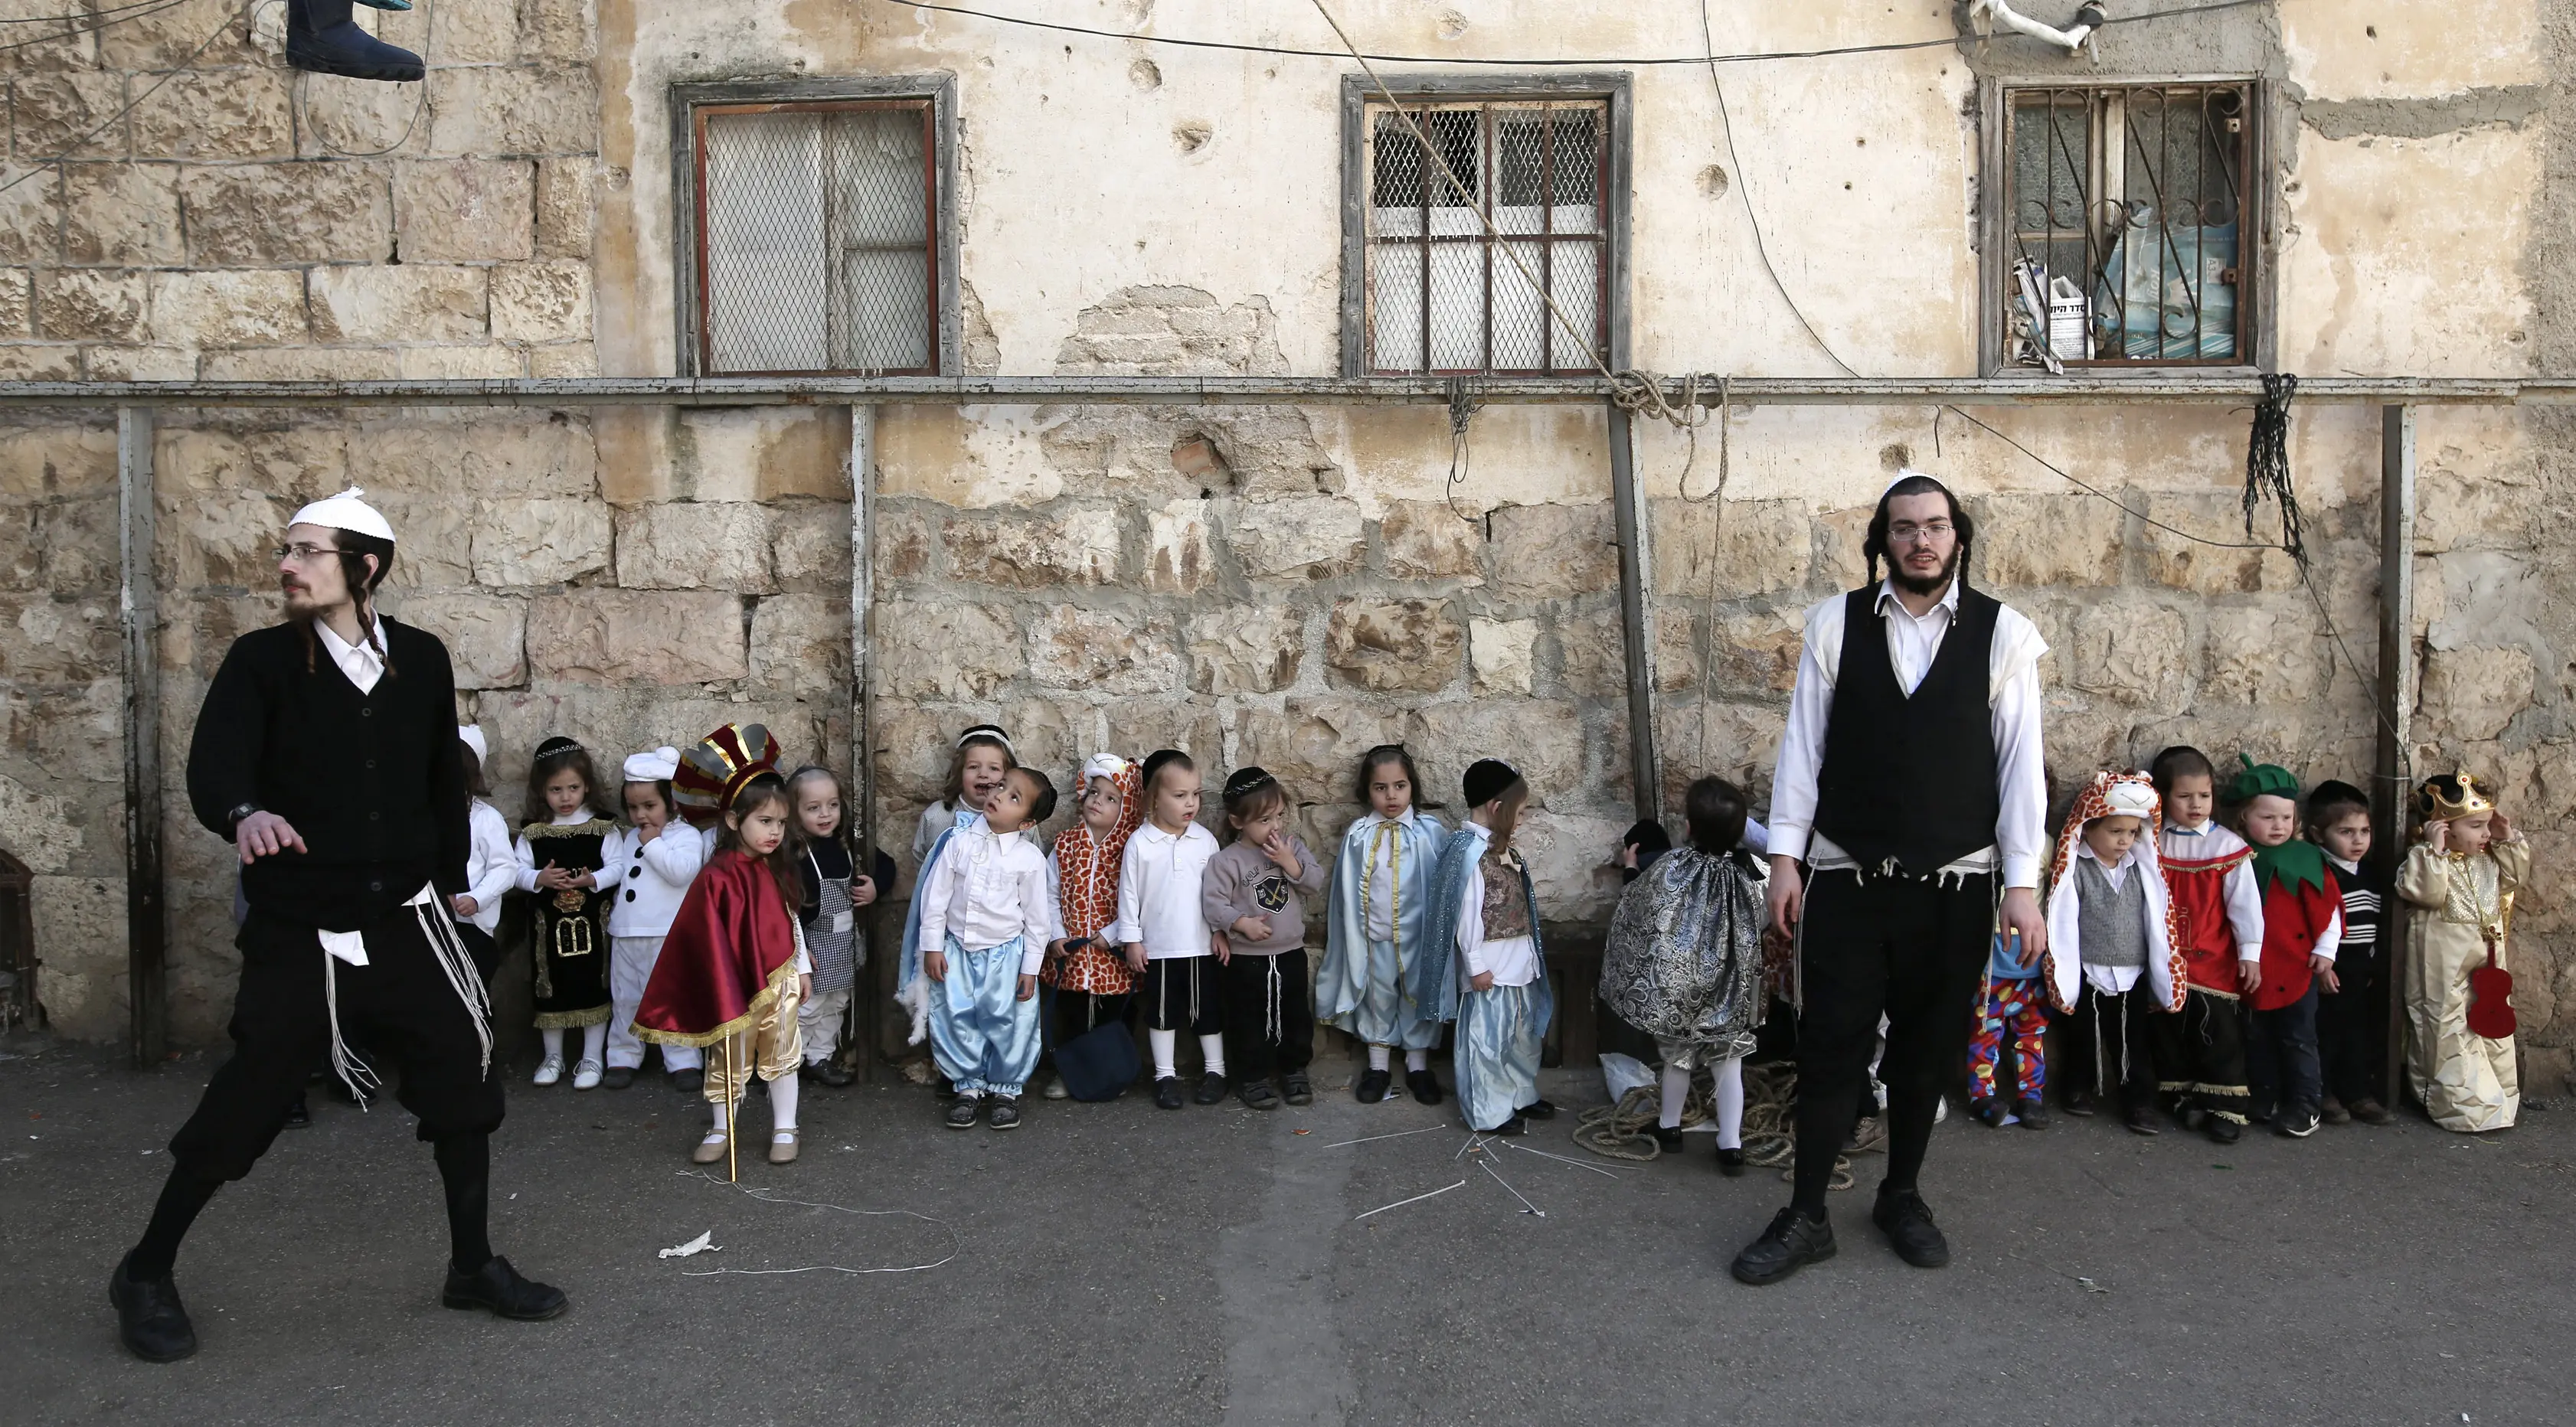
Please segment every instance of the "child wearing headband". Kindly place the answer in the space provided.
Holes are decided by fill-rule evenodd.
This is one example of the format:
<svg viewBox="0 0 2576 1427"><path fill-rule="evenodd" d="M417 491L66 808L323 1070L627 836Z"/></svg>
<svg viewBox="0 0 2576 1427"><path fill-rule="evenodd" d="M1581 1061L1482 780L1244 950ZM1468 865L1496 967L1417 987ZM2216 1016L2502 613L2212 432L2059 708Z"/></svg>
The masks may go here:
<svg viewBox="0 0 2576 1427"><path fill-rule="evenodd" d="M1229 839L1208 864L1202 884L1202 911L1211 929L1228 935L1232 947L1219 972L1226 1055L1242 1104L1257 1111L1311 1103L1314 1095L1306 1069L1312 1058L1314 1022L1305 939L1304 898L1323 892L1327 871L1301 840L1286 830L1290 804L1282 784L1260 767L1246 767L1229 778L1223 791Z"/></svg>
<svg viewBox="0 0 2576 1427"><path fill-rule="evenodd" d="M1440 1039L1440 1023L1414 1014L1406 970L1427 949L1423 929L1433 873L1450 830L1424 811L1439 805L1420 799L1421 781L1407 749L1387 743L1362 754L1355 791L1368 810L1345 831L1332 878L1325 954L1317 970L1315 1000L1318 1020L1340 1027L1366 1043L1368 1062L1353 1091L1361 1103L1380 1103L1391 1094L1393 1051L1404 1049L1406 1086L1420 1104L1439 1104L1444 1094L1427 1058Z"/></svg>
<svg viewBox="0 0 2576 1427"><path fill-rule="evenodd" d="M538 744L530 769L526 805L528 820L515 846L518 889L535 897L533 958L535 1023L544 1041L544 1055L532 1081L541 1088L559 1083L565 1072L564 1031L577 1027L584 1032L583 1052L573 1069L573 1088L588 1091L602 1083L611 1001L605 916L607 897L601 876L605 842L617 825L598 808L602 790L589 753L575 740L557 735Z"/></svg>

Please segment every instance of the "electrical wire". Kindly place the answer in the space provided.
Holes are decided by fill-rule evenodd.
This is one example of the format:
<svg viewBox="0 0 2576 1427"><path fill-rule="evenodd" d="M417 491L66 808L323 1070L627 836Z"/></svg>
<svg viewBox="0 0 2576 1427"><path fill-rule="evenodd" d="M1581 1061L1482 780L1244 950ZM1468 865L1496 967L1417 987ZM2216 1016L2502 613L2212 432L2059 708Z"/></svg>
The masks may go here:
<svg viewBox="0 0 2576 1427"><path fill-rule="evenodd" d="M1698 0L1705 46L1713 53L1708 68L1721 119L1730 168L1742 192L1743 202L1761 263L1773 284L1812 341L1846 374L1857 378L1860 374L1827 343L1790 292L1769 255L1762 225L1753 205L1750 181L1737 153L1731 118L1717 70L1708 0Z"/></svg>
<svg viewBox="0 0 2576 1427"><path fill-rule="evenodd" d="M47 17L67 21L73 18L96 21L31 38L0 43L0 52L59 42L85 34L95 33L191 3L193 0L143 0L139 4L123 7L118 11L101 13L114 14L119 18L83 17Z"/></svg>
<svg viewBox="0 0 2576 1427"><path fill-rule="evenodd" d="M153 8L164 4L166 0L133 0L135 2L94 11L40 16L0 17L0 25L51 23L73 23L133 11Z"/></svg>
<svg viewBox="0 0 2576 1427"><path fill-rule="evenodd" d="M173 68L165 72L150 86L106 119L66 145L64 155L87 144L132 113L175 77L195 72L195 63L214 42L225 34L234 23L243 19L257 0L244 0L243 4L229 14ZM29 168L27 172L0 185L0 193L5 193L54 167L58 169L63 157L59 155Z"/></svg>

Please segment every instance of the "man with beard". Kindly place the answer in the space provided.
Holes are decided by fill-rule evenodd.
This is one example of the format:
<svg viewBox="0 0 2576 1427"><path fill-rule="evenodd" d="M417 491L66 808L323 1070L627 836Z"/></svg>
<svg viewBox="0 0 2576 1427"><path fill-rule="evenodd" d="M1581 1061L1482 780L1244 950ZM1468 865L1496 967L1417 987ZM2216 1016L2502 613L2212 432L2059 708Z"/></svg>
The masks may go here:
<svg viewBox="0 0 2576 1427"><path fill-rule="evenodd" d="M1908 470L1882 494L1863 549L1873 580L1883 555L1891 565L1887 579L1812 607L1774 782L1768 914L1776 930L1799 937L1803 1003L1798 1028L1797 1143L1792 1202L1733 1262L1732 1273L1748 1285L1773 1283L1836 1251L1825 1196L1885 1017L1888 1154L1872 1218L1904 1261L1922 1268L1946 1265L1950 1252L1916 1186L1944 1083L1963 1065L1972 1005L1998 923L1996 885L2002 885L2000 926L2034 956L2045 952L2045 928L2036 895L2046 819L2037 661L2047 650L2028 618L1965 586L1964 567L1975 537L1971 517L1938 479Z"/></svg>
<svg viewBox="0 0 2576 1427"><path fill-rule="evenodd" d="M177 1361L198 1346L172 1274L187 1229L223 1183L244 1177L280 1131L311 1067L323 1058L363 1103L376 1077L346 1046L356 1036L399 1071L398 1098L416 1117L443 1179L452 1245L442 1303L519 1319L552 1318L567 1306L561 1291L522 1278L488 1245L489 1135L503 1120L503 1093L491 1073L490 1013L481 980L448 915L449 898L465 890L468 822L450 656L435 636L375 614L374 595L392 566L395 535L355 489L299 510L278 553L286 622L237 638L208 688L187 763L189 796L199 821L237 846L247 912L236 940L242 965L230 1030L235 1047L170 1145L174 1163L142 1239L117 1266L108 1288L125 1346L147 1361Z"/></svg>

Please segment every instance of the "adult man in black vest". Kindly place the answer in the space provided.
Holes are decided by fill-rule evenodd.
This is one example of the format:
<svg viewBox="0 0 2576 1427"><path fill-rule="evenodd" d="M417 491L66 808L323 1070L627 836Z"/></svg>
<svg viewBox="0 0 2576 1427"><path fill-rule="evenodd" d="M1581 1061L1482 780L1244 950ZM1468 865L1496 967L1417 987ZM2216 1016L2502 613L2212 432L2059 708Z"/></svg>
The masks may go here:
<svg viewBox="0 0 2576 1427"><path fill-rule="evenodd" d="M357 1096L376 1088L373 1073L347 1050L344 1023L400 1071L399 1100L417 1116L444 1182L452 1251L442 1302L520 1319L552 1318L567 1306L562 1292L520 1277L486 1240L490 1134L503 1119L503 1093L491 1073L489 1009L477 969L452 928L447 900L466 887L467 814L450 657L435 636L374 614L374 593L391 568L395 541L389 524L353 490L299 510L278 553L287 622L237 638L208 688L187 765L190 800L200 822L237 845L247 914L236 941L242 965L230 1031L236 1046L169 1147L174 1163L144 1236L110 1277L124 1345L150 1362L188 1357L197 1343L171 1274L182 1237L222 1183L243 1177L274 1140L311 1067L324 1056Z"/></svg>
<svg viewBox="0 0 2576 1427"><path fill-rule="evenodd" d="M1746 1284L1770 1284L1836 1251L1825 1201L1834 1161L1853 1120L1883 1016L1888 1024L1879 1077L1887 1087L1887 1167L1872 1217L1901 1258L1921 1268L1945 1265L1950 1253L1916 1185L1944 1084L1963 1067L1974 1000L1991 943L1999 878L2003 921L2036 956L2046 936L2037 896L2046 803L2036 663L2046 648L2028 619L1964 584L1975 529L1967 512L1937 479L1908 470L1882 495L1863 545L1871 577L1886 556L1889 578L1812 608L1772 794L1770 913L1777 930L1799 936L1803 1001L1799 1030L1797 1145L1792 1203L1735 1260L1731 1271Z"/></svg>

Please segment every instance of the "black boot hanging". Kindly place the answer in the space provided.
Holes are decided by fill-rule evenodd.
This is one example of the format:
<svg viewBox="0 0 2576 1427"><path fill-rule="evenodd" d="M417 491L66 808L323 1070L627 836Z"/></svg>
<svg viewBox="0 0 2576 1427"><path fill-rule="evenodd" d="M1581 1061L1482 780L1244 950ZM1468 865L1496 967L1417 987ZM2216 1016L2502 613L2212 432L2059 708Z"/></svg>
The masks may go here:
<svg viewBox="0 0 2576 1427"><path fill-rule="evenodd" d="M286 0L287 30L285 54L289 68L358 79L396 82L421 80L423 63L416 53L381 41L358 27L351 18L354 0ZM408 0L395 5L369 0L376 8L409 9Z"/></svg>

